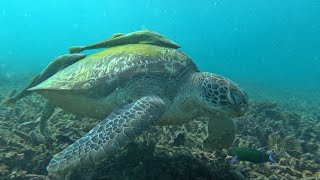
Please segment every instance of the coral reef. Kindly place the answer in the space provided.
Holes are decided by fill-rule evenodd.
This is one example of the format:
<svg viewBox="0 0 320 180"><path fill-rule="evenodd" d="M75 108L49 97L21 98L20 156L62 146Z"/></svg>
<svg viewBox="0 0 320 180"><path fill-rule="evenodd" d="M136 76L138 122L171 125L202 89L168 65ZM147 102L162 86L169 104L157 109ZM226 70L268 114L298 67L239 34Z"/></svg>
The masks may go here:
<svg viewBox="0 0 320 180"><path fill-rule="evenodd" d="M237 138L233 145L238 146L242 146L267 150L273 150L277 156L278 163L276 164L267 163L257 165L245 162L242 162L235 167L239 171L248 179L277 179L282 178L297 179L309 177L318 178L320 169L319 162L319 134L320 132L316 125L319 121L309 121L310 117L305 114L291 111L287 111L284 107L279 107L275 102L264 102L259 101L255 102L252 102L248 115L237 119L236 121L237 127Z"/></svg>
<svg viewBox="0 0 320 180"><path fill-rule="evenodd" d="M200 118L182 126L175 126L153 127L150 131L145 133L117 154L106 158L104 162L95 166L83 167L66 175L65 179L278 179L285 178L289 179L314 178L320 178L320 150L319 146L320 136L320 112L307 111L295 111L282 105L278 101L259 100L251 102L249 112L244 116L235 120L237 135L233 146L240 146L264 150L274 150L278 163L253 164L248 162L241 162L237 164L229 164L230 157L222 152L209 152L202 148L202 141L207 137L207 119ZM38 95L33 95L18 102L15 107L8 107L0 106L0 178L5 179L59 179L63 177L47 177L46 166L54 154L60 151L82 136L97 124L99 120L68 114L57 108L49 122L50 129L53 134L53 139L47 139L40 135L39 128L39 116L46 101ZM8 97L16 86L1 87L0 102Z"/></svg>
<svg viewBox="0 0 320 180"><path fill-rule="evenodd" d="M229 163L226 163L223 158L212 159L212 154L207 154L198 152L193 154L190 153L190 149L182 148L170 148L167 146L156 145L155 143L143 141L138 141L140 142L130 144L121 152L117 155L108 157L104 163L98 165L98 167L90 168L86 167L81 169L77 172L69 173L67 176L71 179L82 179L83 173L88 174L89 179L158 179L162 180L173 179L192 179L196 177L199 179L238 179L239 176L229 168ZM113 173L106 173L111 172Z"/></svg>

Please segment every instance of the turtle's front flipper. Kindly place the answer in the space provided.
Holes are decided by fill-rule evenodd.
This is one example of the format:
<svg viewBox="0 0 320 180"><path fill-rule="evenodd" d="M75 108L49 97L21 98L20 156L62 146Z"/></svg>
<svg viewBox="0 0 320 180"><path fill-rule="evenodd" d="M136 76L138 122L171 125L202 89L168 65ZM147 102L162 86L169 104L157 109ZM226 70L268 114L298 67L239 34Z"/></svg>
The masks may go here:
<svg viewBox="0 0 320 180"><path fill-rule="evenodd" d="M143 97L143 98L115 109L106 119L101 122L83 137L59 153L53 156L47 168L47 169L50 174L63 173L69 171L82 165L84 165L90 162L97 162L105 157L118 150L119 150L139 135L157 122L164 112L165 108L164 102L159 97Z"/></svg>
<svg viewBox="0 0 320 180"><path fill-rule="evenodd" d="M48 121L50 117L51 117L54 111L56 106L49 102L47 102L44 108L40 118L40 123L39 125L40 129L40 133L47 138L51 138L51 133L48 127Z"/></svg>
<svg viewBox="0 0 320 180"><path fill-rule="evenodd" d="M208 137L204 140L203 145L204 148L211 151L216 150L226 149L230 147L232 144L235 138L235 126L232 117L226 116L216 116L212 115L214 116L209 118L208 127Z"/></svg>

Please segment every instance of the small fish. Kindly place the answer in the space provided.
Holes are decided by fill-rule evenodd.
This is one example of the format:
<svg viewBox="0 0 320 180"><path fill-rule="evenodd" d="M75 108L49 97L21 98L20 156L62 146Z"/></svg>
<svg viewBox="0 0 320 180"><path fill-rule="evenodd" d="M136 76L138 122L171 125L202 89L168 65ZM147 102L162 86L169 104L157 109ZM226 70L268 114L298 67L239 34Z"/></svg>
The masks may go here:
<svg viewBox="0 0 320 180"><path fill-rule="evenodd" d="M231 163L235 163L240 160L241 161L246 161L258 164L261 163L269 162L276 163L275 159L274 161L273 153L271 152L267 153L267 152L260 151L253 149L242 147L232 147L227 151L228 155L233 156Z"/></svg>

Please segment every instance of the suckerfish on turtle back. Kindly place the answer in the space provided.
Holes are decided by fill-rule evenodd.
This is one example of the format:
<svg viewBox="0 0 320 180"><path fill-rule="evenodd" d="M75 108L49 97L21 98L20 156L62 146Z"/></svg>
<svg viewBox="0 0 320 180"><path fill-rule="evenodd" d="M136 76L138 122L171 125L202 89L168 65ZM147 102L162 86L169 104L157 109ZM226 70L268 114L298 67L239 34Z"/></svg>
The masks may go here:
<svg viewBox="0 0 320 180"><path fill-rule="evenodd" d="M149 30L140 30L142 31L137 31L126 34L122 33L117 33L113 35L112 36L112 37L105 40L90 45L82 46L73 46L69 48L69 50L70 54L77 53L79 53L85 50L95 49L100 48L107 48L128 44L148 44L155 45L163 47L175 48L176 49L181 47L176 43L160 34Z"/></svg>
<svg viewBox="0 0 320 180"><path fill-rule="evenodd" d="M3 102L4 105L14 105L19 100L31 94L31 92L26 90L39 84L44 81L50 77L54 74L85 57L85 54L74 54L77 52L81 52L85 50L88 50L100 48L110 48L115 46L119 46L129 44L150 44L165 47L176 48L180 48L180 46L171 40L158 33L148 30L140 30L142 31L137 31L126 34L120 33L113 34L112 37L100 42L85 46L74 46L69 49L71 54L67 54L59 56L53 59L43 71L35 76L31 79L28 85L19 92L12 97L10 97ZM49 135L43 132L42 123L40 123L40 129L42 134L48 137ZM49 104L47 109L52 112L53 107ZM43 118L47 118L48 117L42 116L40 121L43 122ZM51 113L45 113L48 115Z"/></svg>
<svg viewBox="0 0 320 180"><path fill-rule="evenodd" d="M97 162L107 155L115 152L123 147L151 126L156 125L183 124L201 116L209 117L208 137L204 142L204 147L211 150L231 147L235 134L235 127L231 118L242 115L247 111L248 102L246 93L233 82L221 76L206 72L200 72L192 60L182 52L176 49L145 44L129 44L131 45L116 46L89 56L67 67L40 84L30 89L40 94L57 106L71 113L102 119L100 123L83 137L53 157L47 169L50 174L67 172L79 166L92 162Z"/></svg>
<svg viewBox="0 0 320 180"><path fill-rule="evenodd" d="M81 59L85 58L86 55L82 54L65 54L67 55L62 55L57 57L52 60L42 72L34 76L30 81L28 85L12 97L11 97L7 99L2 103L5 105L11 105L15 106L16 102L21 99L31 94L32 92L27 90L39 84L47 79L57 72L80 60Z"/></svg>

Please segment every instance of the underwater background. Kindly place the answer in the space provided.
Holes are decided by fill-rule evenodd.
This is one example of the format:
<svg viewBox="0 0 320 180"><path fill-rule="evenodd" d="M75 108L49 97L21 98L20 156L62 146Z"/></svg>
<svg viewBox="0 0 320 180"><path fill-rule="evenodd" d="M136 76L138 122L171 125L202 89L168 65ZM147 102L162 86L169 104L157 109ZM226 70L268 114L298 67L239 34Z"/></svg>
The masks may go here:
<svg viewBox="0 0 320 180"><path fill-rule="evenodd" d="M299 0L285 1L268 0L252 1L211 0L189 1L167 0L162 1L146 0L129 1L125 0L113 1L61 1L25 1L14 0L1 2L0 17L0 35L1 41L0 58L1 66L5 66L4 70L14 69L16 71L33 70L37 72L46 66L49 61L58 55L66 53L69 46L76 45L82 45L103 40L118 32L126 33L144 29L149 29L158 32L179 43L184 51L194 59L202 71L209 71L224 75L236 80L243 80L259 82L274 86L291 87L302 89L320 88L316 77L320 77L320 59L319 55L320 29L319 13L320 7L320 2L316 0L303 1Z"/></svg>
<svg viewBox="0 0 320 180"><path fill-rule="evenodd" d="M126 33L147 29L158 32L178 43L183 51L193 59L201 71L213 72L232 79L247 91L251 102L247 115L235 121L238 129L235 145L264 150L274 149L279 152L278 164L255 165L247 162L241 162L237 165L223 164L218 174L226 174L225 179L280 179L320 178L320 134L320 0L285 0L281 1L273 0L242 1L222 0L200 0L196 1L186 0L119 0L115 1L107 0L72 0L38 1L2 0L0 6L0 101L5 100L13 91L23 88L35 74L41 72L54 57L67 53L70 46L91 44L108 38L115 33ZM56 140L45 142L35 129L37 124L19 128L20 124L38 119L44 103L40 96L34 95L19 102L15 108L0 105L0 179L43 179L46 174L45 168L54 153L81 137L96 124L96 120L71 115L58 110L51 119L51 129L56 129L57 133ZM211 161L217 159L209 152L204 152L199 144L205 135L205 121L198 120L182 127L153 128L153 140L158 139L157 150L139 145L139 152L143 151L153 157L142 157L131 164L120 158L113 160L114 166L108 166L104 172L96 171L87 177L106 179L133 177L137 179L152 178L157 179L185 179L184 175L160 174L167 169L179 171L179 167L184 170L194 170L188 178L199 177L206 179L219 178ZM177 132L183 132L186 137L183 149L192 151L193 157L186 156L175 147L167 147L168 144L176 142ZM157 170L134 169L136 161L149 162L163 162L162 166ZM165 152L173 152L169 159L161 150L160 144ZM184 166L188 162L201 165L194 167ZM106 171L113 171L114 176L105 176ZM77 175L69 175L69 180L81 177ZM117 172L116 167L125 171ZM145 175L133 176L140 173Z"/></svg>

